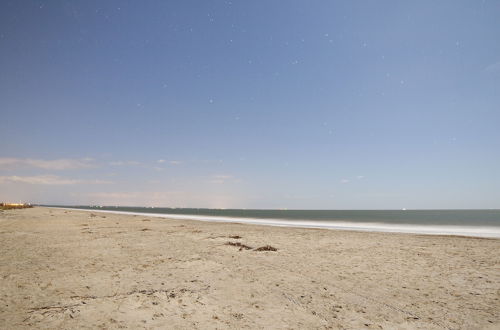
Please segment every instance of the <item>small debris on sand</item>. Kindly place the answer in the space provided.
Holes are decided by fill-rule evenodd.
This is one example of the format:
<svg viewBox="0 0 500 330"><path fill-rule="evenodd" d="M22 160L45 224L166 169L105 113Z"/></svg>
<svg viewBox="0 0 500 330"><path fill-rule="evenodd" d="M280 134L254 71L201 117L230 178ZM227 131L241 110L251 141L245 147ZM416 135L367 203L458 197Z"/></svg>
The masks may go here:
<svg viewBox="0 0 500 330"><path fill-rule="evenodd" d="M269 245L265 245L267 246L264 246L254 249L254 251L277 251L277 248L273 247Z"/></svg>
<svg viewBox="0 0 500 330"><path fill-rule="evenodd" d="M251 247L246 245L239 242L228 242L224 244L226 245L235 246L240 248L240 252L243 249L249 250L253 248Z"/></svg>

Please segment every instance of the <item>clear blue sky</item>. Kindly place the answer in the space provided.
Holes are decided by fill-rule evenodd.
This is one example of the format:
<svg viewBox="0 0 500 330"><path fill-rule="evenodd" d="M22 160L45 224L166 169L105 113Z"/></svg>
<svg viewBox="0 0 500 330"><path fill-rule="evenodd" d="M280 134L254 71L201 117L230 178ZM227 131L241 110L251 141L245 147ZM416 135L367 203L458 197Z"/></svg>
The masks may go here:
<svg viewBox="0 0 500 330"><path fill-rule="evenodd" d="M0 7L0 200L66 204L108 204L193 207L365 209L434 208L500 208L500 1L257 1L1 1Z"/></svg>

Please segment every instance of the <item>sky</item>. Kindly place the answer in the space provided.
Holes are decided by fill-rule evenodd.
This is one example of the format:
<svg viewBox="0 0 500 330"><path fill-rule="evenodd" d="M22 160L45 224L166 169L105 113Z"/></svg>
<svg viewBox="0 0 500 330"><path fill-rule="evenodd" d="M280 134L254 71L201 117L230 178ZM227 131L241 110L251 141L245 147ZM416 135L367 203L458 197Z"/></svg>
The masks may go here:
<svg viewBox="0 0 500 330"><path fill-rule="evenodd" d="M79 204L227 208L372 209L500 208L500 1L66 1L0 1L0 201L74 205Z"/></svg>

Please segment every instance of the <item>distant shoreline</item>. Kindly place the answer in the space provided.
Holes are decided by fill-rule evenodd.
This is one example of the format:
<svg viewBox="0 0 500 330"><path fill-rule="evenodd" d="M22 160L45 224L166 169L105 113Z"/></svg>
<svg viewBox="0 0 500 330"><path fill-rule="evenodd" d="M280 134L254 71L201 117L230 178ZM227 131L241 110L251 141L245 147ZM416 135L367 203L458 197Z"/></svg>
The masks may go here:
<svg viewBox="0 0 500 330"><path fill-rule="evenodd" d="M369 232L398 233L432 235L461 236L467 237L490 238L500 238L500 227L490 226L467 226L445 225L409 224L393 224L377 222L324 221L279 219L270 219L239 217L211 216L203 215L178 214L160 213L119 211L107 210L64 207L42 206L43 207L92 212L97 212L128 215L140 215L179 220L189 220L215 222L235 223L257 225L304 228L339 230Z"/></svg>
<svg viewBox="0 0 500 330"><path fill-rule="evenodd" d="M33 205L26 203L6 203L2 202L1 204L0 202L0 210L6 210L17 209L32 208L33 206Z"/></svg>

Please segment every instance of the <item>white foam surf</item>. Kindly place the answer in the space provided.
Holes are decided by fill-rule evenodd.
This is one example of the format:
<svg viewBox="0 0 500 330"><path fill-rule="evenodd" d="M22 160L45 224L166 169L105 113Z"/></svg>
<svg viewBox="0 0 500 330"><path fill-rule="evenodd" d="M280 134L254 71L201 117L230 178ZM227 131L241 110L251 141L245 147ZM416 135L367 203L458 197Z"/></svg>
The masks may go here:
<svg viewBox="0 0 500 330"><path fill-rule="evenodd" d="M476 237L496 238L500 238L500 227L487 226L463 226L441 225L392 224L386 223L350 222L332 221L296 220L231 217L215 216L193 215L166 214L160 213L149 213L118 211L88 209L66 208L58 208L61 209L118 214L147 216L181 220L190 220L214 222L222 222L289 227L328 229L375 232L384 232L405 233L435 235L452 235Z"/></svg>

